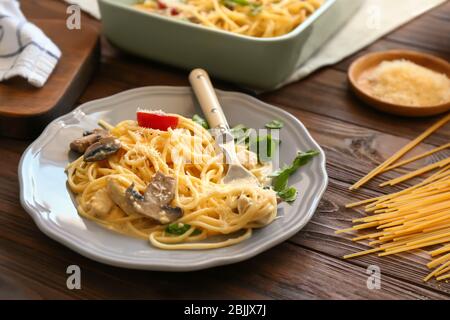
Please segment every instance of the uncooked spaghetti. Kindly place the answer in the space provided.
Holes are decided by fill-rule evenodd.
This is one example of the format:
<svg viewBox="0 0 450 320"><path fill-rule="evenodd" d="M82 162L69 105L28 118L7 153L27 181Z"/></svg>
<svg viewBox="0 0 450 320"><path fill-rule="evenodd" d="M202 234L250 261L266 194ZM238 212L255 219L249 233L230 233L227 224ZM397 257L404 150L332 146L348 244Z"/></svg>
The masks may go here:
<svg viewBox="0 0 450 320"><path fill-rule="evenodd" d="M374 232L354 237L353 241L369 240L368 245L374 248L344 256L344 258L351 258L376 252L380 256L384 256L401 253L423 248L427 248L441 245L441 247L431 251L430 255L433 260L427 264L428 268L435 269L423 280L427 281L433 277L438 281L450 279L450 158L448 157L437 162L382 184L381 186L395 184L434 170L434 173L417 184L401 191L357 202L347 205L348 208L365 205L365 211L371 215L353 220L355 225L350 228L336 231L336 233L351 232L376 228ZM377 174L414 161L435 152L449 148L448 143L429 152L401 162L395 166L395 161L442 125L449 121L450 115L447 115L415 140L394 156L377 168L378 171L373 171L369 178Z"/></svg>

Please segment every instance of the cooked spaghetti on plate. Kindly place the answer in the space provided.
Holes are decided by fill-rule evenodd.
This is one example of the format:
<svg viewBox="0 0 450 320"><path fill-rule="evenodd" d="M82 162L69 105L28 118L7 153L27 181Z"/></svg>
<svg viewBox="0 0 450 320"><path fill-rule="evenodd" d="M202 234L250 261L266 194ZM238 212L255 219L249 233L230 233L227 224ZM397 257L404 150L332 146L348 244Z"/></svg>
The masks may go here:
<svg viewBox="0 0 450 320"><path fill-rule="evenodd" d="M304 165L319 152L313 151L298 154L292 164L274 172L269 159L277 144L270 134L254 138L249 135L250 130L241 125L231 129L236 142L236 150L239 160L259 181L259 186L242 183L223 184L222 179L228 170L223 155L217 148L205 120L196 115L192 120L176 114L167 114L161 111L137 110L137 120L125 120L113 126L101 120L99 124L103 127L85 133L70 144L71 150L83 155L66 167L69 188L75 194L79 214L117 232L147 239L156 247L163 249L210 249L233 245L251 237L253 229L266 226L277 218L277 202L282 201L293 202L298 192L292 187L288 187L288 179L300 166ZM265 158L249 150L254 142L259 147L266 144ZM279 130L283 124L275 120L265 125L271 130Z"/></svg>
<svg viewBox="0 0 450 320"><path fill-rule="evenodd" d="M259 37L274 37L283 35L288 33L302 23L323 4L324 0L144 0L134 5L136 8L174 18L188 21L205 26L248 36Z"/></svg>

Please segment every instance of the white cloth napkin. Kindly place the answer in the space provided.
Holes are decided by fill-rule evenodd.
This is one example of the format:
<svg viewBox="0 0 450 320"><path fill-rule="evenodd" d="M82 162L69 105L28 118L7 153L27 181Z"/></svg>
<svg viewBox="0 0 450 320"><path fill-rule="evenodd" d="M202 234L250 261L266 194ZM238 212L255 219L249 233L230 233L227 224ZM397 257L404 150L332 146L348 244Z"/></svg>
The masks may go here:
<svg viewBox="0 0 450 320"><path fill-rule="evenodd" d="M297 81L307 76L319 68L336 63L367 46L388 33L425 12L447 1L448 0L353 0L363 2L361 7L343 27L321 48L305 63L294 70L291 76L277 86L278 88L290 83ZM91 0L64 0L74 4L79 4L81 8L95 17L100 18L97 1Z"/></svg>
<svg viewBox="0 0 450 320"><path fill-rule="evenodd" d="M28 82L34 86L39 87L43 86L54 69L61 55L59 48L35 25L27 21L20 9L18 0L0 0L0 82L7 79L18 76L25 78Z"/></svg>

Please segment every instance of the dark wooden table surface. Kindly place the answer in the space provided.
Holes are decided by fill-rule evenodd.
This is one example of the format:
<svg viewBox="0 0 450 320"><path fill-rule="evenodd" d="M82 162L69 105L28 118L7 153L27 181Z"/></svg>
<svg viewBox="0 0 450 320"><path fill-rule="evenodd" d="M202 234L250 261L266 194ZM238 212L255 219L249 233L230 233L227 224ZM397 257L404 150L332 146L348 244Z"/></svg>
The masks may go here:
<svg viewBox="0 0 450 320"><path fill-rule="evenodd" d="M344 205L350 201L379 194L379 177L356 193L348 192L348 186L430 125L436 118L410 119L386 115L373 110L359 101L350 93L346 79L346 71L351 61L363 52L399 48L419 50L450 60L450 1L395 31L359 53L334 66L322 69L308 78L271 93L262 94L257 97L290 112L302 121L326 152L328 161L329 186L311 222L300 232L284 243L250 260L232 265L192 273L171 273L128 270L104 265L88 259L51 240L40 231L20 205L17 169L21 154L31 142L0 138L0 298L94 298L152 298L300 299L450 299L450 283L423 283L422 278L429 272L424 265L428 260L425 251L380 258L373 255L347 261L342 259L342 255L365 248L344 236L333 234L336 229L351 226L351 219L360 215L357 210L345 209ZM188 86L187 72L140 59L122 53L102 39L102 54L99 68L78 103L82 103L140 86L160 85ZM29 17L65 19L65 5L58 1L24 0L21 5ZM66 268L73 264L80 266L82 273L82 290L69 290L66 286ZM378 265L382 271L381 290L369 290L366 285L367 278L366 267L373 264ZM428 139L418 150L428 149L449 141L450 129L448 125ZM82 22L100 28L99 22L83 14ZM229 84L215 81L217 87L229 90L240 90Z"/></svg>

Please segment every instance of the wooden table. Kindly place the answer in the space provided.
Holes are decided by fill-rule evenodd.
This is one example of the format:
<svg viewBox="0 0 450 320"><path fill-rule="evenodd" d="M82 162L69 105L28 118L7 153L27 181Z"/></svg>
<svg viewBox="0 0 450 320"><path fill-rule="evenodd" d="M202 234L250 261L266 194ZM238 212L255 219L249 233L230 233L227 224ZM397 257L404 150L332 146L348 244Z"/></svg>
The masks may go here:
<svg viewBox="0 0 450 320"><path fill-rule="evenodd" d="M450 283L423 283L422 279L429 271L423 266L428 260L425 251L381 258L371 255L347 261L342 259L343 255L366 247L352 242L345 236L333 234L336 229L351 226L351 219L360 215L357 210L345 209L344 203L379 194L379 177L356 193L349 192L348 187L365 173L431 124L437 118L409 119L391 116L374 111L350 94L346 78L346 69L359 53L336 65L322 70L303 80L276 91L258 96L258 98L289 111L302 121L326 152L328 161L329 187L311 222L290 240L250 260L236 264L192 273L170 273L127 270L108 266L89 260L50 239L41 232L20 205L17 166L22 153L31 141L22 141L0 138L0 297L55 298L167 298L318 299L450 299ZM187 72L130 56L115 49L103 39L101 65L78 103L82 103L140 86L157 85L188 86ZM404 48L425 51L450 60L450 1L372 44L362 52L398 48ZM65 5L58 1L22 1L24 12L30 17L65 19ZM82 272L82 290L68 290L66 286L66 267L73 264L80 265ZM368 290L366 268L372 264L379 265L382 273L381 290ZM449 141L450 129L448 125L426 141L420 151ZM83 14L82 23L100 27L99 22ZM229 90L240 90L232 85L215 81L217 87Z"/></svg>

